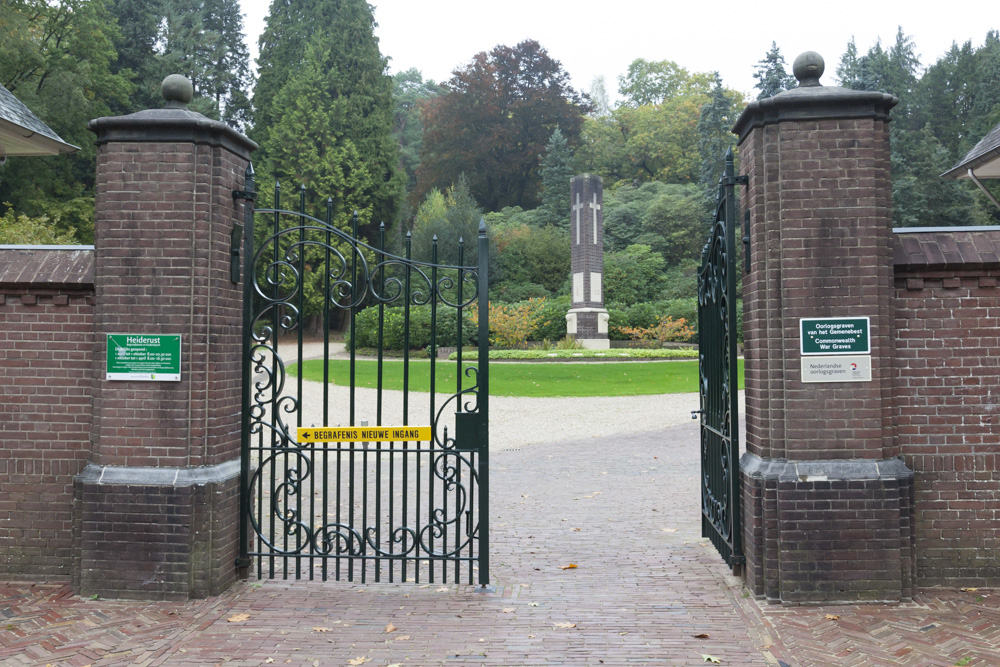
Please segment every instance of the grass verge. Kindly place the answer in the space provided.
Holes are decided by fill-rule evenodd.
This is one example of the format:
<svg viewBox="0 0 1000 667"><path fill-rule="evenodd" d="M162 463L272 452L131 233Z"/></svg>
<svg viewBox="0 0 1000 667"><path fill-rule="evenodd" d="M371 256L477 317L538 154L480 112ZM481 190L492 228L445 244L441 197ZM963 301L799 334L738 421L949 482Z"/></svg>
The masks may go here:
<svg viewBox="0 0 1000 667"><path fill-rule="evenodd" d="M498 364L490 365L490 394L497 396L556 397L622 396L698 392L698 362L693 360L667 363L647 363L568 364L564 363ZM430 392L430 360L415 360L410 362L409 387L411 391ZM457 386L457 362L438 361L436 365L436 392L453 393ZM396 361L384 361L382 388L400 391L403 387L403 363ZM356 361L356 387L378 387L377 361ZM330 360L329 365L330 382L340 385L349 385L350 369L349 360ZM306 360L303 365L303 379L323 382L323 360ZM743 388L743 359L739 363L740 388ZM463 377L463 386L467 387L474 383L474 378ZM298 373L297 365L292 365L289 370L292 375Z"/></svg>

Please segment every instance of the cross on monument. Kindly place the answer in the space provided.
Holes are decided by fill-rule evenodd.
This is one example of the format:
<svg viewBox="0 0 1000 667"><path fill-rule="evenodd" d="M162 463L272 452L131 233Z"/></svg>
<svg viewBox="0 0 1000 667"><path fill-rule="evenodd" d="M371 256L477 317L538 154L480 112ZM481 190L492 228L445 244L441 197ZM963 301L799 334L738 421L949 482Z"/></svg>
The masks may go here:
<svg viewBox="0 0 1000 667"><path fill-rule="evenodd" d="M603 210L603 183L599 176L588 174L574 176L570 181L571 208L576 228L576 239L571 241L571 275L572 305L566 316L568 333L586 348L607 349L610 345L608 334L609 315L604 306L603 290L604 278ZM583 207L589 207L592 213L592 243L583 244L582 213Z"/></svg>
<svg viewBox="0 0 1000 667"><path fill-rule="evenodd" d="M590 206L592 207L593 215L593 235L592 240L593 244L597 244L598 232L598 213L601 209L601 205L597 201L597 193L593 192L593 200Z"/></svg>
<svg viewBox="0 0 1000 667"><path fill-rule="evenodd" d="M576 204L571 206L576 217L576 242L578 245L581 241L580 236L580 212L584 206L583 205L580 200L580 195L578 192L576 195Z"/></svg>

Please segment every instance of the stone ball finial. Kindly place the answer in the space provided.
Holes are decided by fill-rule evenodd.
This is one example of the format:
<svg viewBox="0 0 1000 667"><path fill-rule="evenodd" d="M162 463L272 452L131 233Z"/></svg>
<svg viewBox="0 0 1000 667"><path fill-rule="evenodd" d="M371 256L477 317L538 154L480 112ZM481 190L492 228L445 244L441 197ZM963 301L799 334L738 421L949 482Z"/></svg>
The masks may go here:
<svg viewBox="0 0 1000 667"><path fill-rule="evenodd" d="M186 108L188 104L192 101L194 92L192 83L187 77L177 74L171 74L164 79L161 85L161 93L166 101L165 108Z"/></svg>
<svg viewBox="0 0 1000 667"><path fill-rule="evenodd" d="M793 66L793 74L799 82L799 87L821 86L819 79L823 74L825 70L825 63L821 55L814 51L806 51L798 56L794 61Z"/></svg>

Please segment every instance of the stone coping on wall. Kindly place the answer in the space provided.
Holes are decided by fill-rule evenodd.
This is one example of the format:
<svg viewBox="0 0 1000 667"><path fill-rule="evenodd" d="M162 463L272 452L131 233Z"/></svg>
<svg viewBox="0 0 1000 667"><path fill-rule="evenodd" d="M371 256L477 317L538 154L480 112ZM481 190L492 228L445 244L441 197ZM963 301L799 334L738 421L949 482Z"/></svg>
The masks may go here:
<svg viewBox="0 0 1000 667"><path fill-rule="evenodd" d="M90 463L75 479L84 483L105 484L155 485L176 486L189 486L223 482L239 474L241 463L239 459L211 466L204 466L191 468L116 466L107 466Z"/></svg>
<svg viewBox="0 0 1000 667"><path fill-rule="evenodd" d="M976 269L1000 266L1000 227L994 226L968 227L911 228L893 229L893 262L896 270L939 268L953 268Z"/></svg>
<svg viewBox="0 0 1000 667"><path fill-rule="evenodd" d="M0 245L0 287L70 288L85 289L94 289L94 246L90 245L65 246L43 245Z"/></svg>
<svg viewBox="0 0 1000 667"><path fill-rule="evenodd" d="M749 476L786 481L819 482L874 480L889 479L906 479L913 476L913 472L899 458L885 459L802 460L772 459L765 459L746 451L741 457L740 466L743 473Z"/></svg>

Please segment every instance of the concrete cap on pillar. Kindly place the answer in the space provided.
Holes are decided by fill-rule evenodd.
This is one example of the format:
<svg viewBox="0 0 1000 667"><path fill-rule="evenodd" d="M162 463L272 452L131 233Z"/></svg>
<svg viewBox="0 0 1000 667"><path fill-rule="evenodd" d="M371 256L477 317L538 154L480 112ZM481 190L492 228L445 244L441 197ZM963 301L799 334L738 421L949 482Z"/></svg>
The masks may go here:
<svg viewBox="0 0 1000 667"><path fill-rule="evenodd" d="M825 70L825 63L821 55L814 51L806 51L798 56L793 63L793 74L799 83L799 87L806 87L821 86L819 79L823 74Z"/></svg>
<svg viewBox="0 0 1000 667"><path fill-rule="evenodd" d="M187 105L193 100L194 91L192 82L185 76L178 74L171 74L164 78L161 84L161 93L166 102L163 108L172 108L187 109Z"/></svg>
<svg viewBox="0 0 1000 667"><path fill-rule="evenodd" d="M145 110L122 116L96 118L88 123L88 130L97 134L96 143L100 145L113 142L190 143L222 146L246 159L258 148L257 144L224 122L211 119L187 107L194 97L194 89L191 81L183 75L171 74L162 81L161 90L164 100L163 108Z"/></svg>
<svg viewBox="0 0 1000 667"><path fill-rule="evenodd" d="M731 131L739 136L738 143L742 143L753 129L786 121L858 118L888 119L890 109L898 103L898 98L883 92L856 90L835 86L824 86L818 80L825 70L825 63L819 52L807 51L798 56L793 63L793 73L799 83L798 87L784 91L776 95L751 102L738 118Z"/></svg>

